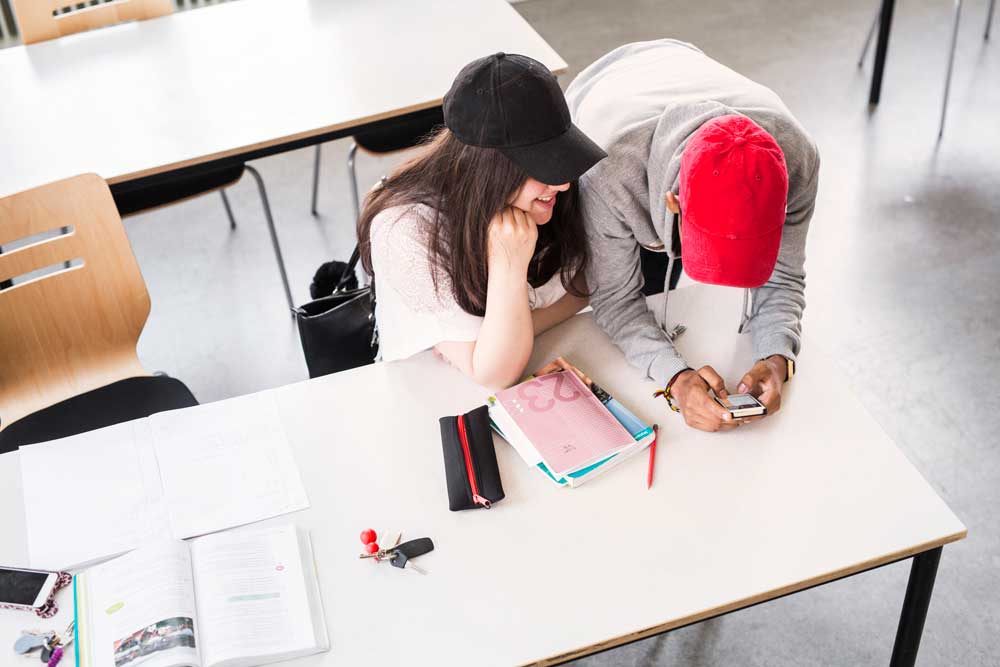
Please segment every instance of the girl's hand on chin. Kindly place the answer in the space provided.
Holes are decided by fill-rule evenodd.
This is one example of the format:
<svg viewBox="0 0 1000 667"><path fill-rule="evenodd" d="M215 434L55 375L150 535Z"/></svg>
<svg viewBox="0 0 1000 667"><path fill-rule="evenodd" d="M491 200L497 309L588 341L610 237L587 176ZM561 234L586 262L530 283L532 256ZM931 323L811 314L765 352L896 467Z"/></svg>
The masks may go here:
<svg viewBox="0 0 1000 667"><path fill-rule="evenodd" d="M535 250L538 234L537 225L523 210L513 207L507 207L495 216L490 223L488 241L489 269L513 269L525 275Z"/></svg>

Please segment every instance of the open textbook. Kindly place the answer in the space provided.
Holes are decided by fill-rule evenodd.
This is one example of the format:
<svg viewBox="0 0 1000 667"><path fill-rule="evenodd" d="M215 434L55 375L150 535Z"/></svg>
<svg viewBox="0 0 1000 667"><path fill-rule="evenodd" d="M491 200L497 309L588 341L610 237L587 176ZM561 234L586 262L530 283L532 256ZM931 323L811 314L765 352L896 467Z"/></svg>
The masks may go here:
<svg viewBox="0 0 1000 667"><path fill-rule="evenodd" d="M162 537L185 539L307 508L308 500L272 393L265 392L154 415L46 443L24 446L19 450L30 562L33 567L56 570L77 568L111 557Z"/></svg>
<svg viewBox="0 0 1000 667"><path fill-rule="evenodd" d="M77 667L248 667L317 653L330 648L309 534L293 525L245 528L201 537L188 542L168 540L146 546L116 559L94 567L74 579Z"/></svg>

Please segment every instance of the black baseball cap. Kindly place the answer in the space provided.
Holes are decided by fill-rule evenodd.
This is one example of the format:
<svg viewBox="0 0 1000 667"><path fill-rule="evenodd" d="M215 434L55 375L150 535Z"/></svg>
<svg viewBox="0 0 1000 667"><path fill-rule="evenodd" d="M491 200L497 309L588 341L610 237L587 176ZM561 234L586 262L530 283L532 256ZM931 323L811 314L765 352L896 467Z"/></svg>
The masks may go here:
<svg viewBox="0 0 1000 667"><path fill-rule="evenodd" d="M546 184L555 185L574 181L607 155L603 150L572 123L567 104L555 77L542 63L523 55L498 53L473 61L461 70L444 98L443 107L445 124L458 140L467 145L496 148L532 177Z"/></svg>

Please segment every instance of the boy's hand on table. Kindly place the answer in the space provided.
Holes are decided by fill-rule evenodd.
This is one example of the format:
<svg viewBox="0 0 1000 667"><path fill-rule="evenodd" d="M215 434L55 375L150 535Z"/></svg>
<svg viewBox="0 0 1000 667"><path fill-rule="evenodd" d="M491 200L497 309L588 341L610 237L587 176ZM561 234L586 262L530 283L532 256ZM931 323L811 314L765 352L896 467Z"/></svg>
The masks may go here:
<svg viewBox="0 0 1000 667"><path fill-rule="evenodd" d="M728 394L723 379L712 367L706 365L697 371L689 370L679 374L671 387L670 394L676 402L687 425L698 430L709 432L734 429L740 425L740 420L733 419L731 413L716 402L709 391L714 391L717 396L724 397Z"/></svg>
<svg viewBox="0 0 1000 667"><path fill-rule="evenodd" d="M738 387L738 393L750 393L763 403L767 409L766 415L746 418L742 421L757 421L780 410L781 404L781 393L787 371L787 361L782 355L773 355L759 361L743 376Z"/></svg>

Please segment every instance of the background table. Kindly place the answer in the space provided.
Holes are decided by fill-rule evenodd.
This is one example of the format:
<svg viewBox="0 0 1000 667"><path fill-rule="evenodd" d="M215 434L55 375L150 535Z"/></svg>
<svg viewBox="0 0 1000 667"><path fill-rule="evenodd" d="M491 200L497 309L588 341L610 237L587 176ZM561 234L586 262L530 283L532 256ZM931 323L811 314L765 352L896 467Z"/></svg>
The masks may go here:
<svg viewBox="0 0 1000 667"><path fill-rule="evenodd" d="M566 64L505 0L367 0L240 0L142 22L124 24L41 43L0 50L0 197L83 172L96 172L113 185L238 157L243 161L344 136L392 118L437 107L458 71L473 59L499 51L521 53L537 59L554 71L566 69Z"/></svg>
<svg viewBox="0 0 1000 667"><path fill-rule="evenodd" d="M646 456L641 455L577 489L558 488L522 462L509 446L498 440L497 451L507 497L488 511L448 512L437 417L468 411L482 402L485 392L427 352L405 362L375 365L274 390L311 502L311 510L283 518L311 528L333 648L329 653L296 662L299 666L376 664L495 665L563 661L671 629L934 549L965 536L965 528L851 394L831 388L845 386L833 361L807 345L779 415L723 435L691 431L651 393L656 387L631 366L586 313L540 337L531 364L535 368L559 354L566 355L641 417L662 426L653 490L645 490ZM678 341L690 364L714 363L732 384L751 361L748 336L736 336L741 291L697 286L671 295L671 312L690 328ZM424 578L358 559L360 530L401 528L405 537L432 536L438 548L419 562L430 573ZM0 563L26 562L16 453L0 456ZM29 617L0 611L0 646L33 621Z"/></svg>

